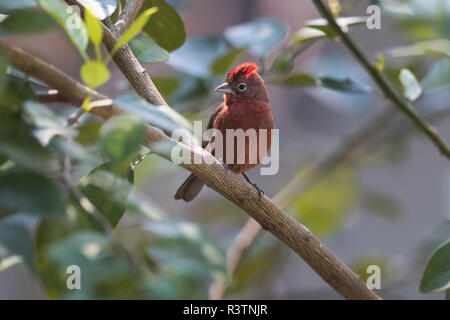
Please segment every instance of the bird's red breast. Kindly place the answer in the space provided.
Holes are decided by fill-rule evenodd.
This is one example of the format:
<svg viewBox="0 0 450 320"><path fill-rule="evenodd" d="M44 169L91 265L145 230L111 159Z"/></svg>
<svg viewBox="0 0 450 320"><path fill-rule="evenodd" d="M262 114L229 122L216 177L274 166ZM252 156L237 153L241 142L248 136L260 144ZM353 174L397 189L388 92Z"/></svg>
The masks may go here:
<svg viewBox="0 0 450 320"><path fill-rule="evenodd" d="M260 101L245 100L241 101L237 101L223 107L221 111L217 116L212 127L222 132L224 148L223 149L223 160L233 172L240 173L245 172L259 165L268 152L271 148L271 130L274 126L270 104ZM234 142L227 141L226 129L241 129L245 132L249 129L255 129L257 138L257 145L250 145L248 138L246 138L245 145L245 163L241 164L238 163L238 139L234 137ZM266 138L267 152L262 152L260 158L260 129L266 129L267 135L263 138ZM234 144L234 157L231 162L227 161L227 156L226 147L229 142ZM257 154L256 163L250 163L250 154Z"/></svg>
<svg viewBox="0 0 450 320"><path fill-rule="evenodd" d="M258 68L255 63L244 63L235 68L228 74L227 81L224 85L227 90L223 89L224 95L224 102L216 108L210 121L210 126L221 131L224 145L223 150L223 160L233 172L240 173L250 170L260 164L262 158L266 156L271 147L271 130L274 127L271 109L269 102L267 89L262 78L257 74ZM234 138L234 159L227 160L226 155L227 143L233 143L227 140L226 129L241 129L245 132L249 129L253 129L256 131L257 141L256 146L250 144L247 137L245 144L245 163L237 164L238 152L240 151L237 146L238 139ZM266 129L267 133L266 138L267 152L261 152L261 158L259 153L260 139L260 129ZM253 152L257 155L257 159L256 163L250 163L250 156Z"/></svg>

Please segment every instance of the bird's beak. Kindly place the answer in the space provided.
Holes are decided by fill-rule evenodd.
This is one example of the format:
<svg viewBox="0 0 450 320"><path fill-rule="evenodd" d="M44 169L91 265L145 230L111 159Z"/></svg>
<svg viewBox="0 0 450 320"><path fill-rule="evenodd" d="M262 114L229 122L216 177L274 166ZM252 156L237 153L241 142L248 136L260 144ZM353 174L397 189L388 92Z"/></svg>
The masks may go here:
<svg viewBox="0 0 450 320"><path fill-rule="evenodd" d="M218 86L215 90L217 92L221 92L229 94L233 94L233 92L231 88L230 89L228 85L226 82Z"/></svg>

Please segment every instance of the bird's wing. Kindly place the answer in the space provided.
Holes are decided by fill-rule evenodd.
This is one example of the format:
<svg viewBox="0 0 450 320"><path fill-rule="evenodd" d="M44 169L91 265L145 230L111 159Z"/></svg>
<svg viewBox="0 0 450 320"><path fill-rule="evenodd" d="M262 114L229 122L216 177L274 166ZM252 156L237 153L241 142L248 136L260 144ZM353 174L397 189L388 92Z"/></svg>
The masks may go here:
<svg viewBox="0 0 450 320"><path fill-rule="evenodd" d="M216 107L211 116L207 125L206 130L214 128L213 127L213 125L216 118L218 114L222 111L225 106L225 104L223 103ZM208 144L211 141L203 141L202 146L202 148L205 148Z"/></svg>

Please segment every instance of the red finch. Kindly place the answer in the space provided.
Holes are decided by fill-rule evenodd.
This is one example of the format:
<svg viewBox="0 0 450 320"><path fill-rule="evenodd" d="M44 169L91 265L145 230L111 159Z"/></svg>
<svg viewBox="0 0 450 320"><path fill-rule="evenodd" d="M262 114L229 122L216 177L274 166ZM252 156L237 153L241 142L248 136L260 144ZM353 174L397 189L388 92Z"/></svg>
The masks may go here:
<svg viewBox="0 0 450 320"><path fill-rule="evenodd" d="M271 129L273 129L273 119L267 89L261 76L257 73L258 69L257 65L253 63L245 63L240 65L230 72L227 77L226 82L216 88L215 91L224 93L224 101L214 111L208 123L207 130L212 128L220 130L223 136L223 157L226 167L236 173L240 174L242 173L246 180L256 188L261 197L262 192L255 183L254 185L244 173L260 164L262 158L266 156L271 147ZM234 143L234 158L227 162L226 153L226 129L242 129L244 132L248 129L256 129L257 141L256 148L257 148L257 157L256 161L249 161L249 155L256 150L250 150L250 142L245 138L245 159L244 163L237 163L237 150L236 137ZM202 189L203 183L192 174L191 174L180 187L175 194L175 199L182 199L188 202L194 199ZM259 139L260 137L259 129L266 129L267 147L265 154L263 149L260 159L259 149L260 145ZM202 145L203 148L207 147L213 140L214 136L208 141L204 141Z"/></svg>

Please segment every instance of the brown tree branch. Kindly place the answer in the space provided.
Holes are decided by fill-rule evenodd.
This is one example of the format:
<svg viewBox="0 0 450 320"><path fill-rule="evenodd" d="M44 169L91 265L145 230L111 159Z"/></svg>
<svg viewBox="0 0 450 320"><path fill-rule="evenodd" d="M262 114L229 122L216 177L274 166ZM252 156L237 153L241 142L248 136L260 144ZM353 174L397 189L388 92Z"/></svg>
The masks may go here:
<svg viewBox="0 0 450 320"><path fill-rule="evenodd" d="M353 153L356 149L366 142L385 125L392 116L394 109L390 107L383 110L355 133L345 140L337 149L319 161L311 168L307 177L300 174L295 175L284 188L273 197L272 201L282 208L288 206L290 200L294 194L301 194L313 186L319 180L326 175L340 164L346 161ZM261 227L254 219L250 218L240 231L227 251L227 273L229 277L232 277L243 255L245 250L249 247L261 230ZM209 298L213 300L222 299L227 287L226 279L219 278L213 282L210 288Z"/></svg>
<svg viewBox="0 0 450 320"><path fill-rule="evenodd" d="M36 93L37 100L42 103L62 103L71 102L65 96L61 95L58 91L54 89L49 89L51 90L44 91L40 91Z"/></svg>
<svg viewBox="0 0 450 320"><path fill-rule="evenodd" d="M171 161L170 152L166 151L174 147L179 147L182 151L204 159L203 164L184 164L180 165L193 173L208 186L241 208L259 223L262 227L270 232L292 249L310 265L320 277L346 299L381 299L361 281L358 276L329 251L307 228L285 213L264 195L261 200L255 188L239 176L227 170L213 156L201 149L193 149L170 138L154 127L146 125L143 140L143 144L148 147L156 154ZM93 101L108 99L104 95L92 90L73 79L55 67L46 63L39 59L10 44L0 41L0 48L6 55L10 63L18 69L46 83L74 101L82 102L87 96L92 95ZM91 112L105 119L124 112L113 102L110 106L92 108ZM157 148L162 142L165 148ZM214 163L210 165L205 163Z"/></svg>
<svg viewBox="0 0 450 320"><path fill-rule="evenodd" d="M122 12L119 18L115 24L114 25L114 33L116 37L119 37L124 31L130 27L137 15L144 2L144 0L127 0Z"/></svg>

